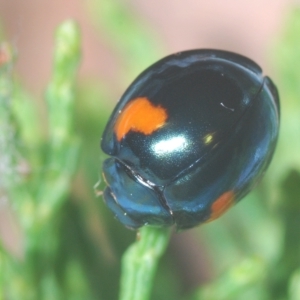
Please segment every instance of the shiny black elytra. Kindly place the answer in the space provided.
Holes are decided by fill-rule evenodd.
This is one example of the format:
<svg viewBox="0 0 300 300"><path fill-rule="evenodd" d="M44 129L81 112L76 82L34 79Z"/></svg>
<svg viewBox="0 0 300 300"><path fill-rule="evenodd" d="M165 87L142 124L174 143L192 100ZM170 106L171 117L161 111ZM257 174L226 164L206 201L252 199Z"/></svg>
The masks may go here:
<svg viewBox="0 0 300 300"><path fill-rule="evenodd" d="M163 226L176 225L177 229L186 229L217 218L231 206L245 196L261 178L270 162L275 148L279 125L279 100L276 88L268 77L263 77L261 68L251 60L238 54L217 50L193 50L170 55L149 67L131 84L118 103L105 129L101 143L102 150L111 157L103 162L103 175L108 187L104 190L104 200L119 221L129 228L137 228L144 225Z"/></svg>

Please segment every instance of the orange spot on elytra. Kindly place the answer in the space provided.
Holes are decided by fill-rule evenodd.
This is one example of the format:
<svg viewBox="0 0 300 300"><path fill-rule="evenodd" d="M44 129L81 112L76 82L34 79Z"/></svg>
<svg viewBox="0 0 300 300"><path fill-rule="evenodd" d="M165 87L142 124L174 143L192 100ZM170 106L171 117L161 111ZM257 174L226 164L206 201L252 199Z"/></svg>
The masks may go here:
<svg viewBox="0 0 300 300"><path fill-rule="evenodd" d="M129 131L133 131L140 132L146 135L148 135L152 133L156 130L164 125L167 118L166 110L162 107L153 105L146 97L139 97L128 103L123 110L119 116L116 123L114 129L119 142Z"/></svg>
<svg viewBox="0 0 300 300"><path fill-rule="evenodd" d="M216 219L222 215L224 213L233 205L234 201L234 192L232 191L226 191L228 192L224 192L217 200L215 200L211 206L211 213L210 218L206 221L208 222L212 221Z"/></svg>

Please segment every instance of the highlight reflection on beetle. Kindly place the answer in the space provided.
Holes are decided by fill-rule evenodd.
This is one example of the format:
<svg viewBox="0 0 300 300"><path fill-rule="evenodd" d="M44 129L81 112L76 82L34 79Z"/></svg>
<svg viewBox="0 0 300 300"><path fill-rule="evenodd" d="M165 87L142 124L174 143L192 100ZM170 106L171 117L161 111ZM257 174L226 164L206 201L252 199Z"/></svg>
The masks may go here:
<svg viewBox="0 0 300 300"><path fill-rule="evenodd" d="M184 151L184 150L188 145L188 143L184 136L178 136L177 137L173 137L165 140L162 140L153 145L152 150L153 151L157 154L155 155L169 155L172 153L177 151L180 152Z"/></svg>
<svg viewBox="0 0 300 300"><path fill-rule="evenodd" d="M119 220L128 228L138 228L145 225L160 226L175 226L179 229L186 229L217 218L231 206L247 194L261 178L270 162L276 145L279 123L279 97L275 86L269 78L263 76L260 67L248 58L234 53L218 50L191 50L166 57L151 66L139 75L122 96L110 118L103 135L101 145L104 152L110 156L103 164L103 175L107 185L104 194L105 202Z"/></svg>

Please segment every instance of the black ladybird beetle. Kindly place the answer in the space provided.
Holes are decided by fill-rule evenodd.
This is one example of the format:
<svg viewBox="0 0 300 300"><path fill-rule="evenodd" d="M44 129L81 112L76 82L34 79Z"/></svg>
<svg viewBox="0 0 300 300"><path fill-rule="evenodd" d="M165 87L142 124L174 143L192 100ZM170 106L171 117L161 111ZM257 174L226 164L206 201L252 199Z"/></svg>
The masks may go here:
<svg viewBox="0 0 300 300"><path fill-rule="evenodd" d="M179 229L186 229L217 218L249 192L262 176L270 162L275 148L279 125L279 97L275 86L268 77L263 77L261 68L248 58L234 53L218 50L191 50L168 56L155 63L139 75L124 93L112 114L104 132L101 143L102 150L111 157L103 162L103 174L107 187L104 192L104 200L119 221L129 228L137 228L147 224L161 227L174 225Z"/></svg>

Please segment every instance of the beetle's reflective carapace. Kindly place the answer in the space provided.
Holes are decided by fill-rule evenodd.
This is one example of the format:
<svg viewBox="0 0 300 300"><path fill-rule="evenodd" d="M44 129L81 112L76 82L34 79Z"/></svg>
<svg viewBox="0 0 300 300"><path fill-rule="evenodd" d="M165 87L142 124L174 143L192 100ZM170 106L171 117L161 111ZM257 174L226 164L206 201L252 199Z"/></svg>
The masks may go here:
<svg viewBox="0 0 300 300"><path fill-rule="evenodd" d="M128 228L138 228L144 225L163 226L175 226L179 229L186 229L217 218L250 191L263 175L272 157L277 140L279 125L279 99L276 87L269 78L263 76L261 68L251 60L243 56L226 51L205 49L187 51L168 56L157 62L140 74L129 87L121 98L110 118L103 135L101 143L102 150L110 156L103 164L103 175L107 185L104 194L104 200L115 215Z"/></svg>

